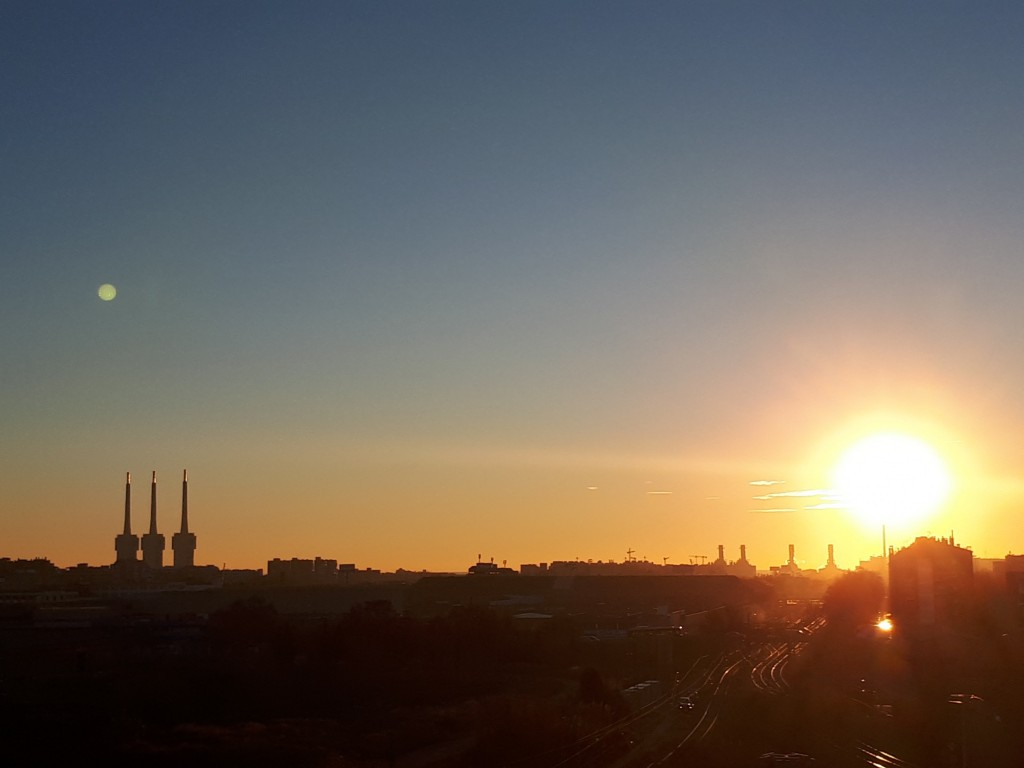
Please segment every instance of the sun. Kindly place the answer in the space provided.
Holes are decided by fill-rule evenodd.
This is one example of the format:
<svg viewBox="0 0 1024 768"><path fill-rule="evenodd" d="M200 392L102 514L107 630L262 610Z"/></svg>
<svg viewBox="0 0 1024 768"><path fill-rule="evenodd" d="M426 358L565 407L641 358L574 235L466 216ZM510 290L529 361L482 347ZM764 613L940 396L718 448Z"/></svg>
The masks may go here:
<svg viewBox="0 0 1024 768"><path fill-rule="evenodd" d="M904 433L887 432L870 435L857 441L842 453L833 471L832 482L840 503L851 510L864 525L907 524L919 521L937 512L947 499L952 488L952 478L946 463L936 450L923 440Z"/></svg>

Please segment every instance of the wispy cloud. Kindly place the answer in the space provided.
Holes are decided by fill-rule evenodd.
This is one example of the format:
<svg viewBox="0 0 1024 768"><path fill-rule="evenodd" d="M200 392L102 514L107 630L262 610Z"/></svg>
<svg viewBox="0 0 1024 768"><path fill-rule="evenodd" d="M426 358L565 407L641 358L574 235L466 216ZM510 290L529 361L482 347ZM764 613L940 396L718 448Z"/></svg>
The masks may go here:
<svg viewBox="0 0 1024 768"><path fill-rule="evenodd" d="M646 491L647 495L671 495L674 493L671 491L667 491L653 490L651 491Z"/></svg>
<svg viewBox="0 0 1024 768"><path fill-rule="evenodd" d="M767 500L775 498L794 497L816 497L831 498L835 496L834 492L828 489L808 489L804 490L799 490L779 492L753 497L759 500Z"/></svg>
<svg viewBox="0 0 1024 768"><path fill-rule="evenodd" d="M793 512L807 510L817 510L842 509L847 508L841 497L832 489L799 489L801 490L781 491L752 497L757 501L772 501L780 499L791 499L795 500L806 499L809 503L793 508L772 508L751 510L757 512Z"/></svg>
<svg viewBox="0 0 1024 768"><path fill-rule="evenodd" d="M750 481L749 484L755 486L772 486L786 483L782 480L771 480L763 479L759 480Z"/></svg>

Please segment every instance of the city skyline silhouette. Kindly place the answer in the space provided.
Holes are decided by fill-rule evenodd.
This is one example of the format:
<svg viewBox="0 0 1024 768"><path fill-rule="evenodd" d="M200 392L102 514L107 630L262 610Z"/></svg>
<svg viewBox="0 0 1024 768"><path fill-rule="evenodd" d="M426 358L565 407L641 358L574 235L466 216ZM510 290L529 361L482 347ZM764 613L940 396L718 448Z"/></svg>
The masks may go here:
<svg viewBox="0 0 1024 768"><path fill-rule="evenodd" d="M0 697L7 715L3 764L288 768L861 768L1018 768L1024 751L1024 575L1024 359L1019 350L1024 317L1024 6L1015 3L735 2L244 0L151 3L5 0L0 20Z"/></svg>

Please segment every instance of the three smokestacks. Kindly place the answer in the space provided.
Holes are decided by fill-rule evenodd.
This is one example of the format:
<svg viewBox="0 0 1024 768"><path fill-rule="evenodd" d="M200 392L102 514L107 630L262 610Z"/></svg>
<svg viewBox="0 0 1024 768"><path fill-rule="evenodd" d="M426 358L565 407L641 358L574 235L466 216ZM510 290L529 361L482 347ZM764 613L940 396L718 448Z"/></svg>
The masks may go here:
<svg viewBox="0 0 1024 768"><path fill-rule="evenodd" d="M126 473L124 519L123 532L115 537L116 563L137 562L139 549L143 554L143 563L153 569L163 568L163 558L166 547L165 538L157 529L157 474L153 470L151 483L150 530L140 538L131 533L131 473ZM182 487L181 530L172 535L173 566L177 568L194 566L195 534L189 532L187 513L188 505L187 470L183 470Z"/></svg>

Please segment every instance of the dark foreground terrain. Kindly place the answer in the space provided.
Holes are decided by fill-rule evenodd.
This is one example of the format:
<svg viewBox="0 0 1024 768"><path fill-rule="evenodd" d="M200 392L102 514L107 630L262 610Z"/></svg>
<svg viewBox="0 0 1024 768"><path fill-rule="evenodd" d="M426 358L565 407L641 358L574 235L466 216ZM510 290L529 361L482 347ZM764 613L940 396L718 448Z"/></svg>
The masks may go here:
<svg viewBox="0 0 1024 768"><path fill-rule="evenodd" d="M962 626L921 633L876 630L881 590L871 579L855 574L836 581L821 601L785 600L771 586L736 594L734 604L698 611L666 611L641 597L649 585L610 581L607 601L595 582L591 604L549 612L525 610L488 595L431 611L396 611L388 600L362 603L337 616L286 615L260 595L243 597L208 615L157 616L124 607L93 621L48 621L46 611L8 610L0 630L0 704L5 712L5 765L66 765L99 758L107 765L187 766L639 766L662 765L738 766L811 764L818 766L1017 766L1024 751L1024 679L1016 617L998 591L979 586L976 607Z"/></svg>

